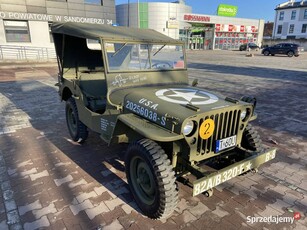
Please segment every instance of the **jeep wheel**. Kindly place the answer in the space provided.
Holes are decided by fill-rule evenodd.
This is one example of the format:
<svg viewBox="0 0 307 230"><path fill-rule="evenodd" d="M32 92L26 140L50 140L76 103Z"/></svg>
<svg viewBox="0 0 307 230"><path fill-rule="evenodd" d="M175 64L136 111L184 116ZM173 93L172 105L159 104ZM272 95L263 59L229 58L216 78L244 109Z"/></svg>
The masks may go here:
<svg viewBox="0 0 307 230"><path fill-rule="evenodd" d="M293 51L290 51L287 53L288 57L293 57L294 53Z"/></svg>
<svg viewBox="0 0 307 230"><path fill-rule="evenodd" d="M79 120L77 107L74 98L70 97L66 102L66 120L68 129L71 136L74 142L75 141L81 143L82 143L87 139L88 135L88 131L86 126Z"/></svg>
<svg viewBox="0 0 307 230"><path fill-rule="evenodd" d="M143 139L129 145L125 159L125 163L126 173L129 185L136 202L143 213L149 217L155 219L160 219L165 218L171 214L176 206L178 199L178 193L176 183L175 175L170 163L170 161L162 148L158 144L151 140L147 139Z"/></svg>
<svg viewBox="0 0 307 230"><path fill-rule="evenodd" d="M269 56L270 52L266 50L266 51L263 52L264 56Z"/></svg>
<svg viewBox="0 0 307 230"><path fill-rule="evenodd" d="M262 142L260 136L256 130L249 124L248 124L243 133L242 139L241 146L246 149L258 152L261 152L263 148L262 146Z"/></svg>

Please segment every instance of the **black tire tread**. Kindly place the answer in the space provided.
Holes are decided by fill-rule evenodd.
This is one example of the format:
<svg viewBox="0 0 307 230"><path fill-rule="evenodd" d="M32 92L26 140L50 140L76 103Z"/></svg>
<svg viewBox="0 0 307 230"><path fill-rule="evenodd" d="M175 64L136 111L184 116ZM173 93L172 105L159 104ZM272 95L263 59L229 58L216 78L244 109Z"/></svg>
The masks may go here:
<svg viewBox="0 0 307 230"><path fill-rule="evenodd" d="M175 174L170 163L170 161L162 148L155 142L149 139L143 139L131 144L128 148L126 152L132 151L136 148L142 151L147 152L147 158L150 162L155 174L157 180L160 197L160 204L158 210L154 213L143 213L151 218L156 219L163 219L169 216L174 210L178 202L178 190L177 190ZM139 205L140 209L144 212L141 206ZM126 167L126 174L128 175L127 169Z"/></svg>
<svg viewBox="0 0 307 230"><path fill-rule="evenodd" d="M251 124L248 124L243 133L242 142L242 147L246 148L246 149L254 151L261 152L263 148L262 141L259 134L258 133Z"/></svg>
<svg viewBox="0 0 307 230"><path fill-rule="evenodd" d="M66 108L66 110L69 105L72 109L73 109L76 115L77 123L77 131L74 135L70 129L69 132L73 140L74 141L80 143L84 143L88 136L88 130L87 128L79 119L78 111L76 103L74 99L75 98L70 97L67 101ZM69 130L68 120L67 123L68 128ZM67 115L66 118L67 120Z"/></svg>

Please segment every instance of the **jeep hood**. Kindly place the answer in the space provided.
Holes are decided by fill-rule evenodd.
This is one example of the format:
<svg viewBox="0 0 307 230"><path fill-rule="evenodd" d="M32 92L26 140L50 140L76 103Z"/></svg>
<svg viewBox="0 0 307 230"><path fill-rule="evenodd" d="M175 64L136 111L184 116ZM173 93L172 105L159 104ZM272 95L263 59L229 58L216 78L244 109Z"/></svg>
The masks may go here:
<svg viewBox="0 0 307 230"><path fill-rule="evenodd" d="M168 127L168 121L175 122L179 125L183 123L185 119L208 112L226 109L232 109L230 107L241 105L248 105L244 102L232 99L226 99L221 95L216 94L203 89L180 85L182 86L170 86L148 87L144 87L121 89L111 93L110 97L111 103L121 104L125 113L133 113L153 122L163 126Z"/></svg>

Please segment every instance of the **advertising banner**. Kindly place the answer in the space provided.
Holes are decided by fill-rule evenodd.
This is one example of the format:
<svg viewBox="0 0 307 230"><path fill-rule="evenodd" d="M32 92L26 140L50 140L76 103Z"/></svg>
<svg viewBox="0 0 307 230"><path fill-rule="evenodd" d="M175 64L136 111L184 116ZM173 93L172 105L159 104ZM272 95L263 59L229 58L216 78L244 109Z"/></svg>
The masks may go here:
<svg viewBox="0 0 307 230"><path fill-rule="evenodd" d="M237 15L238 7L236 6L224 4L221 4L218 6L217 15L220 16L235 17Z"/></svg>
<svg viewBox="0 0 307 230"><path fill-rule="evenodd" d="M252 31L252 26L246 26L246 32L251 33Z"/></svg>
<svg viewBox="0 0 307 230"><path fill-rule="evenodd" d="M171 21L171 19L167 21L167 28L170 29L178 29L179 27L179 23L176 19L172 19Z"/></svg>
<svg viewBox="0 0 307 230"><path fill-rule="evenodd" d="M221 31L221 24L216 24L215 27L215 31L217 32Z"/></svg>

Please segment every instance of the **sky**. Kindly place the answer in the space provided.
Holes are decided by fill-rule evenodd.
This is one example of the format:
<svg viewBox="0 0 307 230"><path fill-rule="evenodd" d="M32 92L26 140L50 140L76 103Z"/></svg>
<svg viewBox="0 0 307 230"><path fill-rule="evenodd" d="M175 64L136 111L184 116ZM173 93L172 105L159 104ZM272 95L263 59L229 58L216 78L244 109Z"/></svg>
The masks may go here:
<svg viewBox="0 0 307 230"><path fill-rule="evenodd" d="M216 15L218 4L227 4L231 5L238 6L238 12L236 17L241 18L259 19L263 19L266 21L274 21L275 13L275 8L278 4L283 3L288 1L286 0L186 0L186 5L192 6L192 13L199 14ZM139 0L139 2L172 2L175 0ZM116 5L126 3L128 3L128 0L115 0ZM136 0L130 0L130 4L138 1Z"/></svg>

